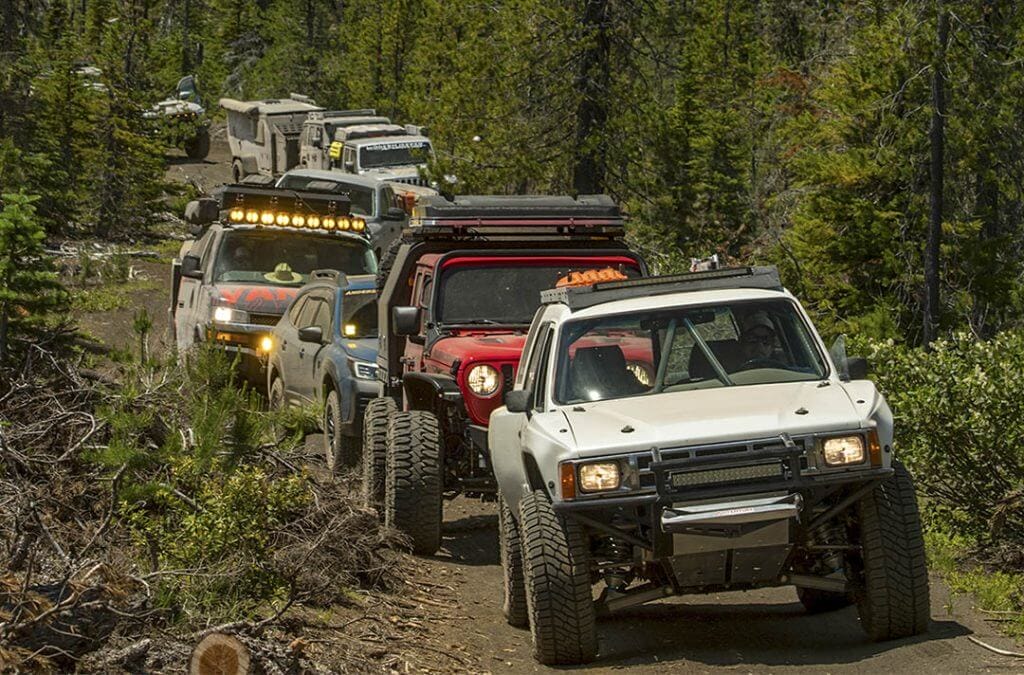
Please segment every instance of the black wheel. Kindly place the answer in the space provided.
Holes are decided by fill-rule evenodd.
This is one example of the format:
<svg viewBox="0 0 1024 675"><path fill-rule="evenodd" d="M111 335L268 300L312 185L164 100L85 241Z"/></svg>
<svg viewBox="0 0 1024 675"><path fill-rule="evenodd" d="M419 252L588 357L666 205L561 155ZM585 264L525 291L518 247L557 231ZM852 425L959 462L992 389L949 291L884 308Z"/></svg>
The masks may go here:
<svg viewBox="0 0 1024 675"><path fill-rule="evenodd" d="M414 553L422 555L434 554L440 546L440 533L442 517L441 454L441 438L438 420L432 413L424 411L396 412L390 419L387 431L387 467L385 485L385 524L402 532L409 538Z"/></svg>
<svg viewBox="0 0 1024 675"><path fill-rule="evenodd" d="M363 489L364 503L367 507L376 508L382 520L384 513L383 505L385 486L387 431L390 417L398 411L394 400L388 397L369 400L363 419Z"/></svg>
<svg viewBox="0 0 1024 675"><path fill-rule="evenodd" d="M240 161L235 159L232 164L232 174L233 184L241 183L247 174L245 172Z"/></svg>
<svg viewBox="0 0 1024 675"><path fill-rule="evenodd" d="M186 142L184 149L188 157L193 160L200 160L205 159L209 152L211 140L208 129L201 129L197 135Z"/></svg>
<svg viewBox="0 0 1024 675"><path fill-rule="evenodd" d="M268 407L270 410L279 411L284 409L285 403L284 388L282 379L278 376L274 376L268 391Z"/></svg>
<svg viewBox="0 0 1024 675"><path fill-rule="evenodd" d="M588 544L586 536L578 524L557 515L544 493L539 491L525 496L520 505L520 526L527 605L535 658L542 664L578 664L592 661L597 655L596 614L591 591Z"/></svg>
<svg viewBox="0 0 1024 675"><path fill-rule="evenodd" d="M378 289L382 289L386 282L389 273L393 265L399 249L403 243L408 243L412 240L404 237L399 237L391 242L385 252L378 259L378 266L376 278L376 285Z"/></svg>
<svg viewBox="0 0 1024 675"><path fill-rule="evenodd" d="M861 625L872 640L881 641L917 635L927 630L930 613L929 589L924 544L914 487L910 474L901 463L893 461L895 473L859 502L858 507L861 553L852 563L859 586L856 596Z"/></svg>
<svg viewBox="0 0 1024 675"><path fill-rule="evenodd" d="M325 404L324 413L324 448L327 467L333 476L341 469L353 467L360 463L361 439L344 435L341 430L342 424L340 397L337 391L332 388L328 394Z"/></svg>
<svg viewBox="0 0 1024 675"><path fill-rule="evenodd" d="M824 591L818 589L802 588L797 587L798 598L808 612L814 614L835 611L850 606L854 602L849 594Z"/></svg>
<svg viewBox="0 0 1024 675"><path fill-rule="evenodd" d="M522 547L518 526L508 505L499 492L498 502L499 506L499 538L500 554L503 572L503 613L508 624L517 628L526 628L529 624L529 617L527 609L525 584L523 568Z"/></svg>

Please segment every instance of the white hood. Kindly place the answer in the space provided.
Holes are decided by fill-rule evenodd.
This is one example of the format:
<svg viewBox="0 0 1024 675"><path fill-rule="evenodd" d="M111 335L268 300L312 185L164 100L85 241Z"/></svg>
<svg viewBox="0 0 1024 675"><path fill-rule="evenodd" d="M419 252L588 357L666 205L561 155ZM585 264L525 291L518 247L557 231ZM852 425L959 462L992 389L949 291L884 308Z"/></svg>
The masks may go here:
<svg viewBox="0 0 1024 675"><path fill-rule="evenodd" d="M581 404L562 408L570 426L581 456L594 456L654 447L663 448L771 438L785 432L791 435L857 429L869 424L863 412L859 413L842 385L833 382L825 386L814 382L726 387L669 393Z"/></svg>

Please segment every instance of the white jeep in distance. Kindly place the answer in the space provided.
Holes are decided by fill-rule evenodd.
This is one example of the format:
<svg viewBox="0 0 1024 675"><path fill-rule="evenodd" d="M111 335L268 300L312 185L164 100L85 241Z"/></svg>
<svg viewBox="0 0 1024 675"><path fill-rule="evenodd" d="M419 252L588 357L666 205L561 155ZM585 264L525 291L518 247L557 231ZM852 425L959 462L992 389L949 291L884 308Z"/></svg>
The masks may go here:
<svg viewBox="0 0 1024 675"><path fill-rule="evenodd" d="M841 341L830 355L798 301L783 288L773 267L716 270L553 289L542 293L543 304L533 321L514 386L490 419L489 442L500 493L500 542L505 581L504 612L510 624L532 630L535 658L546 664L567 664L591 661L597 654L596 615L672 595L792 585L807 610L816 613L856 603L863 629L876 641L924 633L929 621L929 590L921 528L911 476L893 455L893 420L884 398L865 377L865 360L847 358ZM603 585L595 601L592 585Z"/></svg>

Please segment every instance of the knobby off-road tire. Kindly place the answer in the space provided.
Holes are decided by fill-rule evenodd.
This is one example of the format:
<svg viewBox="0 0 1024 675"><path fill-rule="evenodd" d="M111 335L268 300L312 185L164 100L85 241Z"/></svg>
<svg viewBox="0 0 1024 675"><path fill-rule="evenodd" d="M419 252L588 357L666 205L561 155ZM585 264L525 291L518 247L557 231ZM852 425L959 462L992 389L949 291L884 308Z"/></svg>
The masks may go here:
<svg viewBox="0 0 1024 675"><path fill-rule="evenodd" d="M895 473L864 498L858 504L862 566L862 582L857 594L857 605L862 627L872 640L881 641L917 635L927 631L930 612L929 588L923 537L912 478L901 463L893 461Z"/></svg>
<svg viewBox="0 0 1024 675"><path fill-rule="evenodd" d="M814 614L835 611L850 606L854 601L849 594L831 592L808 588L797 588L798 597L808 613Z"/></svg>
<svg viewBox="0 0 1024 675"><path fill-rule="evenodd" d="M526 628L530 624L526 598L521 539L518 526L508 505L499 492L498 502L499 506L499 539L500 555L503 573L503 613L508 624L517 628Z"/></svg>
<svg viewBox="0 0 1024 675"><path fill-rule="evenodd" d="M188 158L194 160L202 160L206 158L209 153L211 141L208 129L203 129L196 136L188 140L184 145L184 149Z"/></svg>
<svg viewBox="0 0 1024 675"><path fill-rule="evenodd" d="M441 459L441 434L438 420L432 413L424 411L396 412L390 419L387 434L387 468L385 486L385 524L402 532L409 538L413 553L421 555L431 555L440 548L442 512Z"/></svg>
<svg viewBox="0 0 1024 675"><path fill-rule="evenodd" d="M324 410L324 448L327 467L332 475L337 474L340 470L356 466L360 463L361 445L361 439L357 437L347 436L341 432L342 420L340 396L336 390L332 388L327 397Z"/></svg>
<svg viewBox="0 0 1024 675"><path fill-rule="evenodd" d="M387 457L387 431L390 417L397 412L397 405L391 397L373 399L368 403L363 420L363 497L365 506L377 509L380 519L383 520L384 512L383 506Z"/></svg>
<svg viewBox="0 0 1024 675"><path fill-rule="evenodd" d="M279 377L274 377L268 391L268 408L273 411L279 411L283 410L285 406L285 402L283 380Z"/></svg>
<svg viewBox="0 0 1024 675"><path fill-rule="evenodd" d="M593 660L597 653L596 614L591 592L589 568L589 554L586 536L578 524L557 515L544 493L538 491L524 497L520 505L520 526L527 605L535 658L542 664L580 664Z"/></svg>

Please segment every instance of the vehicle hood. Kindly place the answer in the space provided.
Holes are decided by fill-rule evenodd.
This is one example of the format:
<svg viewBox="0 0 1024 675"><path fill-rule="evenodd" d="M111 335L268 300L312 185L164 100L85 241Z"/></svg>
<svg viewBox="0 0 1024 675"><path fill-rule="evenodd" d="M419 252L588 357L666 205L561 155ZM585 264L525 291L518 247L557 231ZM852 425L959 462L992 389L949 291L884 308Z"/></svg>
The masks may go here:
<svg viewBox="0 0 1024 675"><path fill-rule="evenodd" d="M287 307L299 292L299 287L290 287L223 283L212 286L210 290L213 305L230 307L244 311L264 314L283 315Z"/></svg>
<svg viewBox="0 0 1024 675"><path fill-rule="evenodd" d="M449 365L458 360L465 364L484 361L518 362L527 336L523 333L473 333L444 337L436 341L430 351L431 358Z"/></svg>
<svg viewBox="0 0 1024 675"><path fill-rule="evenodd" d="M629 449L657 447L662 448L770 438L785 432L794 435L862 428L868 421L859 413L842 385L835 383L820 387L818 382L727 387L680 392L588 403L563 408L581 456L589 456Z"/></svg>
<svg viewBox="0 0 1024 675"><path fill-rule="evenodd" d="M377 350L378 338L368 338L348 339L342 338L340 343L349 357L372 364L376 364L378 349Z"/></svg>

